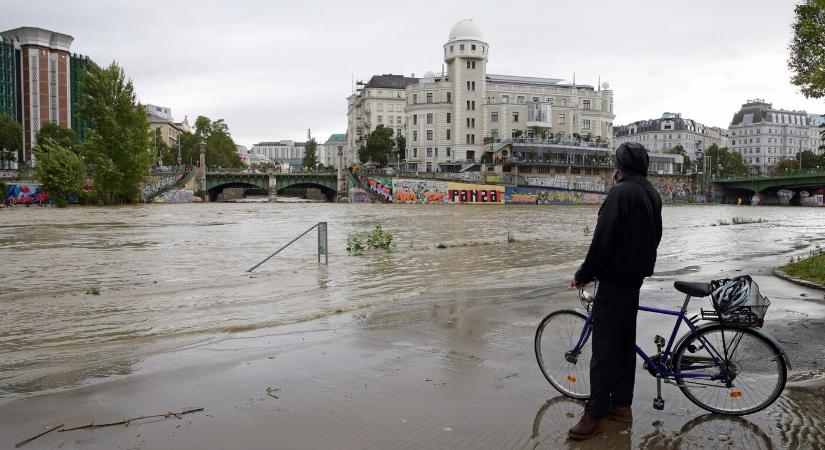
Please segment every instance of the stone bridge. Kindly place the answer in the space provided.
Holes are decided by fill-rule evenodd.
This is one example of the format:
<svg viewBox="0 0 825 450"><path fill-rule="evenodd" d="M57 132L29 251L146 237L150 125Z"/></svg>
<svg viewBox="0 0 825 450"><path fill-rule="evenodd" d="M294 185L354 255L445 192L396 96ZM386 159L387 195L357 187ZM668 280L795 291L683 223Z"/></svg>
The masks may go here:
<svg viewBox="0 0 825 450"><path fill-rule="evenodd" d="M276 174L243 172L208 169L206 177L206 189L212 201L226 188L239 188L244 189L244 193L264 195L269 195L272 200L285 190L292 188L314 188L319 190L324 194L328 201L333 201L337 193L337 177L335 173L282 173Z"/></svg>

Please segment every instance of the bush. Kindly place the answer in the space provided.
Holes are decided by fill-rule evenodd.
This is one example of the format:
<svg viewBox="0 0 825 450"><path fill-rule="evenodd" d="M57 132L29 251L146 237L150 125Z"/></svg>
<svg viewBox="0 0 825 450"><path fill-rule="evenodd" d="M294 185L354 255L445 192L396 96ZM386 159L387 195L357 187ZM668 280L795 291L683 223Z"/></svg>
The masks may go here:
<svg viewBox="0 0 825 450"><path fill-rule="evenodd" d="M348 236L347 241L347 251L351 252L355 255L361 255L364 250L383 249L390 252L395 246L392 233L384 230L380 224L377 224L372 231L357 232Z"/></svg>
<svg viewBox="0 0 825 450"><path fill-rule="evenodd" d="M807 257L800 256L795 258L791 258L790 262L786 265L779 268L790 275L821 284L825 284L825 249L818 245L816 245L815 249L811 250Z"/></svg>

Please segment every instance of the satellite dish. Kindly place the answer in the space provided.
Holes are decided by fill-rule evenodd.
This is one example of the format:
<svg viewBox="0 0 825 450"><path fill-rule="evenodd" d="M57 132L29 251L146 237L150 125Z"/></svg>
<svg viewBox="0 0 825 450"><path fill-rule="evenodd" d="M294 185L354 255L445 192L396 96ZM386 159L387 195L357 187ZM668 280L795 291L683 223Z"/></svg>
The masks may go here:
<svg viewBox="0 0 825 450"><path fill-rule="evenodd" d="M607 81L603 82L601 86L605 90L609 89L610 85Z"/></svg>

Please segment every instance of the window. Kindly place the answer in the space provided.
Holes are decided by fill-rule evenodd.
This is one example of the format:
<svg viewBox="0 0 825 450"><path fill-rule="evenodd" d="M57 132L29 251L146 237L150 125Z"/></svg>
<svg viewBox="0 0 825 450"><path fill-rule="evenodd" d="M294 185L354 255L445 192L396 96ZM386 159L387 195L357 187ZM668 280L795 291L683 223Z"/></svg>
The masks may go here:
<svg viewBox="0 0 825 450"><path fill-rule="evenodd" d="M517 112L513 112L513 122L518 122L519 120L519 113Z"/></svg>
<svg viewBox="0 0 825 450"><path fill-rule="evenodd" d="M464 44L460 44L459 48L461 52L462 51L463 53L464 49Z"/></svg>
<svg viewBox="0 0 825 450"><path fill-rule="evenodd" d="M433 101L433 93L429 92L427 93L426 94L426 103L432 103Z"/></svg>
<svg viewBox="0 0 825 450"><path fill-rule="evenodd" d="M466 103L466 109L469 110L470 110L470 100L467 100Z"/></svg>
<svg viewBox="0 0 825 450"><path fill-rule="evenodd" d="M466 143L469 144L470 142L470 134L466 134Z"/></svg>
<svg viewBox="0 0 825 450"><path fill-rule="evenodd" d="M582 122L582 129L586 130L590 130L591 128L591 121L588 119L583 119Z"/></svg>
<svg viewBox="0 0 825 450"><path fill-rule="evenodd" d="M554 104L554 98L552 97L546 97L546 102L552 105Z"/></svg>
<svg viewBox="0 0 825 450"><path fill-rule="evenodd" d="M454 52L454 46L452 45L451 44L449 49L451 54L452 53Z"/></svg>
<svg viewBox="0 0 825 450"><path fill-rule="evenodd" d="M491 136L493 139L497 139L499 134L499 133L498 129L492 129L491 132Z"/></svg>
<svg viewBox="0 0 825 450"><path fill-rule="evenodd" d="M470 91L475 91L475 81L467 81L467 90Z"/></svg>
<svg viewBox="0 0 825 450"><path fill-rule="evenodd" d="M448 129L446 131L446 139L449 140L451 139L451 131L452 130Z"/></svg>
<svg viewBox="0 0 825 450"><path fill-rule="evenodd" d="M523 96L517 96L517 103L524 103L525 101L525 97Z"/></svg>
<svg viewBox="0 0 825 450"><path fill-rule="evenodd" d="M382 115L378 115L377 117L379 125L381 123L383 123L383 117Z"/></svg>
<svg viewBox="0 0 825 450"><path fill-rule="evenodd" d="M471 101L471 109L474 110L476 109L475 101Z"/></svg>
<svg viewBox="0 0 825 450"><path fill-rule="evenodd" d="M476 46L475 44L471 44L471 50L474 50L472 51L476 50Z"/></svg>
<svg viewBox="0 0 825 450"><path fill-rule="evenodd" d="M426 139L429 141L433 140L433 130L426 130Z"/></svg>
<svg viewBox="0 0 825 450"><path fill-rule="evenodd" d="M429 124L433 124L434 120L433 115L433 113L427 113L426 116L426 123Z"/></svg>
<svg viewBox="0 0 825 450"><path fill-rule="evenodd" d="M432 162L427 162L426 167L426 171L428 172L432 172Z"/></svg>
<svg viewBox="0 0 825 450"><path fill-rule="evenodd" d="M413 141L418 141L418 132L419 131L415 130L413 132Z"/></svg>
<svg viewBox="0 0 825 450"><path fill-rule="evenodd" d="M451 123L451 113L448 112L446 115L446 123Z"/></svg>
<svg viewBox="0 0 825 450"><path fill-rule="evenodd" d="M438 149L437 146L434 150L434 155L437 159L438 155L439 157L438 153Z"/></svg>
<svg viewBox="0 0 825 450"><path fill-rule="evenodd" d="M426 151L426 155L429 159L430 158L433 156L433 149L431 148L427 148Z"/></svg>
<svg viewBox="0 0 825 450"><path fill-rule="evenodd" d="M415 113L413 116L413 125L417 125L418 123L417 119L417 115Z"/></svg>
<svg viewBox="0 0 825 450"><path fill-rule="evenodd" d="M451 103L451 92L447 92L446 96L447 102L447 103Z"/></svg>
<svg viewBox="0 0 825 450"><path fill-rule="evenodd" d="M533 98L532 96L532 101L538 103L540 101L540 97L534 96Z"/></svg>
<svg viewBox="0 0 825 450"><path fill-rule="evenodd" d="M469 61L466 61L466 68L469 69L471 68L471 61L467 60Z"/></svg>
<svg viewBox="0 0 825 450"><path fill-rule="evenodd" d="M558 118L558 122L561 126L561 124L565 124L565 115L563 114L559 114ZM654 137L655 139L655 136Z"/></svg>
<svg viewBox="0 0 825 450"><path fill-rule="evenodd" d="M498 122L498 112L492 112L491 115L491 122Z"/></svg>
<svg viewBox="0 0 825 450"><path fill-rule="evenodd" d="M447 147L446 150L446 156L449 157L451 156L451 147Z"/></svg>
<svg viewBox="0 0 825 450"><path fill-rule="evenodd" d="M418 96L417 94L413 94L412 99L413 99L412 103L415 104L419 103L418 102Z"/></svg>
<svg viewBox="0 0 825 450"><path fill-rule="evenodd" d="M591 108L591 100L587 99L582 101L582 105L583 109L588 110L592 109Z"/></svg>
<svg viewBox="0 0 825 450"><path fill-rule="evenodd" d="M476 63L475 61L471 61L471 68L474 69L476 68Z"/></svg>
<svg viewBox="0 0 825 450"><path fill-rule="evenodd" d="M417 148L413 148L413 157L416 158L417 158Z"/></svg>
<svg viewBox="0 0 825 450"><path fill-rule="evenodd" d="M509 95L502 95L502 100L504 103L508 103L509 101Z"/></svg>
<svg viewBox="0 0 825 450"><path fill-rule="evenodd" d="M567 106L567 102L565 98L564 97L561 101L561 105L562 107L566 107Z"/></svg>

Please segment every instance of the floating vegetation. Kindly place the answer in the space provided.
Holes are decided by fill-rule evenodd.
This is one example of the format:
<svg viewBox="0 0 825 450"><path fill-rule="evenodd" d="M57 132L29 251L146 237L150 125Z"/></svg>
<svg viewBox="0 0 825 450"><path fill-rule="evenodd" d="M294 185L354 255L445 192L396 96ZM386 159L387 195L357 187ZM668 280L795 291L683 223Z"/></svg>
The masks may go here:
<svg viewBox="0 0 825 450"><path fill-rule="evenodd" d="M761 217L756 218L737 216L733 216L730 222L726 221L727 220L720 219L719 224L723 226L726 225L740 225L744 224L765 223L769 220Z"/></svg>
<svg viewBox="0 0 825 450"><path fill-rule="evenodd" d="M585 226L583 229L583 234L585 235L589 235L591 234L591 230L589 226Z"/></svg>
<svg viewBox="0 0 825 450"><path fill-rule="evenodd" d="M439 249L444 249L448 248L446 244L444 243L440 243L435 247Z"/></svg>
<svg viewBox="0 0 825 450"><path fill-rule="evenodd" d="M380 224L377 224L372 231L357 232L348 236L347 241L347 250L356 256L362 254L364 250L382 249L390 252L395 246L392 233L384 230Z"/></svg>
<svg viewBox="0 0 825 450"><path fill-rule="evenodd" d="M88 291L84 292L88 295L100 295L100 289L97 287L91 287L86 290Z"/></svg>

